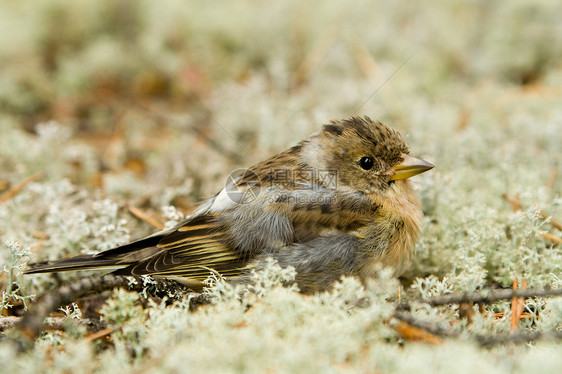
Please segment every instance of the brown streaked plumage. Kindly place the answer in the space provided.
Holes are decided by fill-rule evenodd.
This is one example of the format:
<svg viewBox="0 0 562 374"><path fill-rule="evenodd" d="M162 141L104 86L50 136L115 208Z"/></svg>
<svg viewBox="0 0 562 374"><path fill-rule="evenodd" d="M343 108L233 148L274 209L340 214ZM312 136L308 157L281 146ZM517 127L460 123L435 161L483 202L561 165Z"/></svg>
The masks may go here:
<svg viewBox="0 0 562 374"><path fill-rule="evenodd" d="M396 131L368 118L354 117L346 120L333 121L317 133L288 150L258 164L240 174L219 193L202 204L193 215L174 228L95 255L81 256L31 267L26 273L34 273L103 268L118 268L113 273L125 275L150 275L181 280L193 286L207 278L212 269L234 282L247 282L250 270L262 266L266 258L273 257L283 266L295 266L300 291L311 292L326 289L343 275L356 275L363 279L370 277L378 263L394 268L397 275L403 271L413 253L415 241L420 229L421 212L418 199L407 178L430 169L433 165L413 157L401 137Z"/></svg>

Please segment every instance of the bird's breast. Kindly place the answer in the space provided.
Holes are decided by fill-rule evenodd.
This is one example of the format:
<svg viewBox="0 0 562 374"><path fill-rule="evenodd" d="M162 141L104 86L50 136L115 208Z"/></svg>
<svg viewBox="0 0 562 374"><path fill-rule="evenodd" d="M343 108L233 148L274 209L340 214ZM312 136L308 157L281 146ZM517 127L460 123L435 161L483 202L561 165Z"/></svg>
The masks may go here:
<svg viewBox="0 0 562 374"><path fill-rule="evenodd" d="M381 207L377 215L365 229L366 233L364 233L366 249L371 255L362 271L366 277L372 275L380 265L394 269L396 275L400 275L406 268L414 253L416 240L421 230L422 213L419 199L411 187L407 183L401 184L397 183L398 187L395 192L383 200L379 200Z"/></svg>

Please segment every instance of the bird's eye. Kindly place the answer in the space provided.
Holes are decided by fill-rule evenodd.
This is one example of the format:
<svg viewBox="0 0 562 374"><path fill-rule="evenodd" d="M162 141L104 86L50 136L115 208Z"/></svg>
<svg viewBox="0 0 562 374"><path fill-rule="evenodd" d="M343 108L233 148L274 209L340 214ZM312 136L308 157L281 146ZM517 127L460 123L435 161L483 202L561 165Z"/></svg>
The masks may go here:
<svg viewBox="0 0 562 374"><path fill-rule="evenodd" d="M360 159L359 162L360 167L365 170L371 170L374 165L374 163L373 158L365 156Z"/></svg>

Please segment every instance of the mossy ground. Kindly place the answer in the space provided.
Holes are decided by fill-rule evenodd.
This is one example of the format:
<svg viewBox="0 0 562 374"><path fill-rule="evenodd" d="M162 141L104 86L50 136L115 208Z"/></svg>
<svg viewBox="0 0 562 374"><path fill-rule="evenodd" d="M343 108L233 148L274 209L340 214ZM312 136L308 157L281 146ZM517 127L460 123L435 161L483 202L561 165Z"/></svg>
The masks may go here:
<svg viewBox="0 0 562 374"><path fill-rule="evenodd" d="M421 305L413 311L417 317L449 324L463 334L438 346L401 340L388 320L394 306L387 296L414 298L510 285L516 277L537 288L562 286L562 249L556 241L562 234L542 214L562 220L562 3L556 0L498 2L425 0L415 3L288 1L278 3L249 1L235 3L183 1L148 1L9 1L0 4L0 194L33 174L37 178L0 205L0 258L3 314L18 314L30 295L41 294L56 284L80 275L22 276L23 263L103 250L155 230L129 213L128 206L139 208L163 222L176 222L200 200L222 188L228 172L261 160L293 144L333 119L366 114L402 131L414 153L437 165L435 169L414 179L425 209L424 230L413 265L399 281L384 276L365 289L349 278L330 293L307 297L279 286L279 269L258 276L263 287L258 294L242 296L227 285L218 285L217 302L190 312L187 303L138 305L138 295L117 291L101 311L109 325L123 328L111 335L111 345L85 341L82 329L71 326L66 333L47 332L32 351L16 358L10 345L0 344L2 372L337 372L561 372L560 343L546 340L530 345L479 348L469 336L477 334L509 333L511 310L508 301L485 306L484 313L475 306L471 324L459 317L458 307L430 308ZM528 299L519 330L557 329L562 324L562 302L549 298ZM522 209L516 211L503 194L519 199ZM371 299L369 306L356 305L361 296Z"/></svg>

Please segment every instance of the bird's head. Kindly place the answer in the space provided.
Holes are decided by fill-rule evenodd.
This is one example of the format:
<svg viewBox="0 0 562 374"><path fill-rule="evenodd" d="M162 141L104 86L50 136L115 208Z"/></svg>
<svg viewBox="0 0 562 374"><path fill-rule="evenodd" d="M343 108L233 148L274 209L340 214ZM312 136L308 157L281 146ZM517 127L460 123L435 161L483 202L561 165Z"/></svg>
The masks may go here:
<svg viewBox="0 0 562 374"><path fill-rule="evenodd" d="M424 172L434 167L431 163L413 157L399 133L377 121L373 121L368 117L353 117L345 120L334 121L324 126L322 131L316 134L307 142L302 151L302 156L306 163L318 170L326 170L336 174L337 188L359 191L369 195L373 194L383 196L406 184L408 178Z"/></svg>

